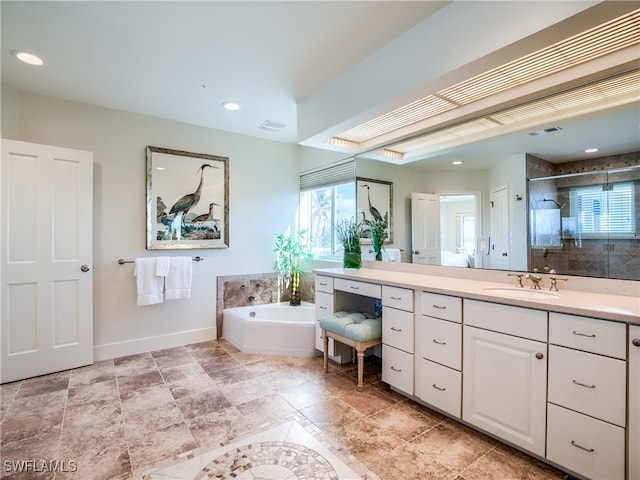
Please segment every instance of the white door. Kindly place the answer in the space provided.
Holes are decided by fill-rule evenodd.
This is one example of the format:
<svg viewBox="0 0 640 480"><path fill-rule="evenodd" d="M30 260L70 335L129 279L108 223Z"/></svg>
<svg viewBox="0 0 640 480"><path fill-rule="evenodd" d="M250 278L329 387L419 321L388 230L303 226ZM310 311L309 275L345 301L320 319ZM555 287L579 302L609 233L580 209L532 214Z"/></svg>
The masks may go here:
<svg viewBox="0 0 640 480"><path fill-rule="evenodd" d="M640 479L640 445L640 326L629 326L629 348L628 371L629 378L628 395L628 409L629 415L628 422L629 426L628 437L628 479L633 480Z"/></svg>
<svg viewBox="0 0 640 480"><path fill-rule="evenodd" d="M0 383L46 374L93 363L92 280L92 192L93 155L87 152L2 139L2 195L1 199L2 211L2 279L0 349Z"/></svg>
<svg viewBox="0 0 640 480"><path fill-rule="evenodd" d="M463 326L463 343L463 416L464 420L540 456L545 456L545 435L547 366L546 344L530 340L467 326Z"/></svg>
<svg viewBox="0 0 640 480"><path fill-rule="evenodd" d="M412 262L415 263L436 265L440 265L440 198L438 194L412 193L411 198L412 234Z"/></svg>
<svg viewBox="0 0 640 480"><path fill-rule="evenodd" d="M491 227L491 244L490 248L491 268L505 270L509 270L509 221L508 198L508 187L503 187L491 191L491 213L490 217Z"/></svg>

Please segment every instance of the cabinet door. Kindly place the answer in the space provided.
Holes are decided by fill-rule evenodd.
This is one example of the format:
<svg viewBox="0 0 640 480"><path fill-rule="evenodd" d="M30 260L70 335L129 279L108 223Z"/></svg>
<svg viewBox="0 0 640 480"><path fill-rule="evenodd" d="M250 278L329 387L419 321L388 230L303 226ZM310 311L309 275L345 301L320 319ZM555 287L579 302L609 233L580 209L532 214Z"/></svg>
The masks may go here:
<svg viewBox="0 0 640 480"><path fill-rule="evenodd" d="M463 389L463 419L522 448L541 456L545 455L545 425L547 366L547 344L466 326L464 330Z"/></svg>
<svg viewBox="0 0 640 480"><path fill-rule="evenodd" d="M628 409L629 413L628 424L628 471L630 480L640 480L640 438L640 326L629 326L629 357L628 364L629 368L628 373L629 377L628 392Z"/></svg>

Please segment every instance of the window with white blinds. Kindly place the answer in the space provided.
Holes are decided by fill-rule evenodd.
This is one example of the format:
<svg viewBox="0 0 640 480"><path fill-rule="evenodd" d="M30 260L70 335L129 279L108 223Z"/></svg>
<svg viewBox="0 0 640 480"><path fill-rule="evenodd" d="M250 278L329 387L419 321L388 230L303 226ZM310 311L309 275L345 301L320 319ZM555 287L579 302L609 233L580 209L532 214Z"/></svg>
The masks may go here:
<svg viewBox="0 0 640 480"><path fill-rule="evenodd" d="M352 158L317 169L302 173L300 177L300 184L299 217L298 221L300 228L309 232L308 239L308 247L316 258L331 258L339 254L340 244L337 239L335 229L336 224L340 219L354 217L356 210L355 179L355 160Z"/></svg>
<svg viewBox="0 0 640 480"><path fill-rule="evenodd" d="M635 191L634 182L621 182L615 183L576 187L570 188L570 204L571 216L577 219L579 231L584 235L628 236L636 234Z"/></svg>

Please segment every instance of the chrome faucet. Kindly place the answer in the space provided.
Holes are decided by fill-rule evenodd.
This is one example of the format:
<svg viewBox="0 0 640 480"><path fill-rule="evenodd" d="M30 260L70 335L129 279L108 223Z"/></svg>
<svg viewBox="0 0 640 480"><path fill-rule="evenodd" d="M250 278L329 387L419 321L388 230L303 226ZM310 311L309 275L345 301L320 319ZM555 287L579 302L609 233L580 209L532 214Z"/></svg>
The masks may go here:
<svg viewBox="0 0 640 480"><path fill-rule="evenodd" d="M550 278L551 284L549 290L552 291L558 291L557 282L558 280L562 281L566 281L569 279L567 278L563 278L555 277L551 276Z"/></svg>

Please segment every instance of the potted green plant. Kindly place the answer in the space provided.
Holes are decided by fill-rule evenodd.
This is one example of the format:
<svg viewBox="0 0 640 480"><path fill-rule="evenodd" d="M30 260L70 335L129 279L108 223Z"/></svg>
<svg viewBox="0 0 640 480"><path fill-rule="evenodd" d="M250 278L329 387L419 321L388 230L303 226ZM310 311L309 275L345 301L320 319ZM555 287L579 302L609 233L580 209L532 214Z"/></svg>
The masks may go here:
<svg viewBox="0 0 640 480"><path fill-rule="evenodd" d="M300 305L301 301L300 282L300 275L302 268L302 264L312 260L312 254L309 250L305 238L306 230L299 230L294 235L280 234L276 234L275 248L273 250L276 254L276 258L274 264L274 270L278 272L285 286L289 288L290 296L290 305Z"/></svg>
<svg viewBox="0 0 640 480"><path fill-rule="evenodd" d="M387 223L383 220L373 220L370 225L370 230L371 234L372 244L375 254L375 258L378 262L382 260L382 250L384 242L385 232L387 228Z"/></svg>
<svg viewBox="0 0 640 480"><path fill-rule="evenodd" d="M343 262L344 268L360 268L362 264L361 257L361 247L360 240L362 229L361 224L355 221L355 218L338 220L336 227L336 235L338 240L342 245L344 251Z"/></svg>

